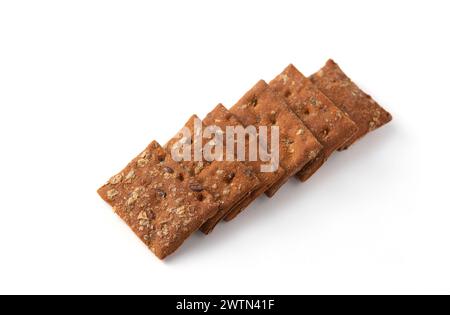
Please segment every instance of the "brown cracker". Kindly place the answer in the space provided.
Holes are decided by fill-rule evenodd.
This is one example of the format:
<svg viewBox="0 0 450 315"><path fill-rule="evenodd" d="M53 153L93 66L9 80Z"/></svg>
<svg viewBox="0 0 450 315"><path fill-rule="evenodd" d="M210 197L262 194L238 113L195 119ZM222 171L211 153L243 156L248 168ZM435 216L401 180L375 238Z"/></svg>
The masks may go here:
<svg viewBox="0 0 450 315"><path fill-rule="evenodd" d="M312 82L296 69L293 65L289 65L283 72L270 82L269 86L275 91L285 97L290 108L303 122L322 145L323 149L319 155L312 161L305 166L297 175L301 181L305 181L311 177L323 164L335 150L339 148L355 134L358 129L355 123L316 87Z"/></svg>
<svg viewBox="0 0 450 315"><path fill-rule="evenodd" d="M218 222L224 218L229 218L228 220L235 217L257 198L265 192L268 188L279 180L284 174L284 169L280 168L274 172L260 172L263 162L259 160L255 161L246 161L241 163L249 167L260 181L253 191L231 209L225 213L219 213L208 221L201 229L204 233L208 233ZM216 126L222 130L222 132L226 133L226 127L242 127L242 124L235 115L230 112L221 104L220 104L205 117L203 121L206 126ZM246 152L249 152L249 148L251 139L248 139L245 144ZM233 159L237 159L237 151L235 145L235 153L232 157ZM224 137L224 148L226 148L226 137Z"/></svg>
<svg viewBox="0 0 450 315"><path fill-rule="evenodd" d="M134 232L159 258L163 259L172 253L194 232L217 211L218 205L210 194L200 189L193 190L191 185L199 185L192 182L188 183L179 180L176 175L177 171L167 165L165 161L165 151L154 141L120 173L111 178L109 182L98 190L99 195L112 206L115 211L129 226Z"/></svg>
<svg viewBox="0 0 450 315"><path fill-rule="evenodd" d="M251 168L242 163L235 161L214 161L210 162L203 160L198 162L192 161L185 161L175 162L170 155L171 148L175 145L179 137L174 137L165 147L168 153L167 160L170 161L170 165L174 165L181 170L177 176L189 180L193 179L201 184L204 189L213 195L214 199L219 205L218 211L202 226L201 231L205 233L210 233L223 216L244 199L259 185L259 181ZM194 120L199 118L194 115L185 126L193 132ZM203 146L210 140L202 138L201 142ZM202 123L203 131L207 125ZM192 152L191 158L195 158Z"/></svg>
<svg viewBox="0 0 450 315"><path fill-rule="evenodd" d="M345 149L368 133L386 124L392 120L392 116L385 110L370 96L363 92L340 68L333 60L329 60L322 69L310 77L313 83L357 124L359 131L346 142L342 149Z"/></svg>
<svg viewBox="0 0 450 315"><path fill-rule="evenodd" d="M267 83L261 80L236 103L229 111L234 114L243 122L244 126L254 125L255 126L266 126L270 128L272 126L279 126L280 134L280 163L286 172L283 178L265 192L271 198L289 178L299 172L307 163L316 158L322 148L320 143L297 116L291 111L283 98L268 87Z"/></svg>

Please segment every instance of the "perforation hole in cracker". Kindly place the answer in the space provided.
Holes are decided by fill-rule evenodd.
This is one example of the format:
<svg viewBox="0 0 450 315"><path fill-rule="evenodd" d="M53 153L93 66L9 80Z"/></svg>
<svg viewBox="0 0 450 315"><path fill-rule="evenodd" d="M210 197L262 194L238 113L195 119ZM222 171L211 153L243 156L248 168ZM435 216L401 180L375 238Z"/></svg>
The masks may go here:
<svg viewBox="0 0 450 315"><path fill-rule="evenodd" d="M252 107L256 107L258 104L258 98L255 96L253 96L249 103L249 105L254 106Z"/></svg>
<svg viewBox="0 0 450 315"><path fill-rule="evenodd" d="M227 183L231 183L234 179L236 175L234 172L232 172L228 173L224 178L224 181Z"/></svg>

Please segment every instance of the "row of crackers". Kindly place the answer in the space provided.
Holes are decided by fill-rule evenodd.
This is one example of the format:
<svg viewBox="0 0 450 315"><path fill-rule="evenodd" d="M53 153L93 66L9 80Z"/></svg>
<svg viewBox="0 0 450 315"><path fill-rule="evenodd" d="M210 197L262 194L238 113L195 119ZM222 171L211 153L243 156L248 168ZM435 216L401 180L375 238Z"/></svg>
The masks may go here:
<svg viewBox="0 0 450 315"><path fill-rule="evenodd" d="M291 64L270 83L260 81L250 90L229 110L220 104L202 120L203 127L216 126L225 131L227 127L251 126L264 127L279 126L279 168L272 172L261 172L261 161L191 161L175 161L169 153L179 141L178 135L163 146L154 141L119 173L111 178L108 183L98 190L99 194L129 226L157 257L163 259L177 250L188 237L197 230L209 235L219 222L232 220L262 194L272 197L292 175L303 181L308 180L336 150L346 149L362 137L392 120L392 116L352 82L334 61L329 60L321 70L307 78ZM185 126L193 132L197 116L192 116ZM246 150L250 144L246 141Z"/></svg>

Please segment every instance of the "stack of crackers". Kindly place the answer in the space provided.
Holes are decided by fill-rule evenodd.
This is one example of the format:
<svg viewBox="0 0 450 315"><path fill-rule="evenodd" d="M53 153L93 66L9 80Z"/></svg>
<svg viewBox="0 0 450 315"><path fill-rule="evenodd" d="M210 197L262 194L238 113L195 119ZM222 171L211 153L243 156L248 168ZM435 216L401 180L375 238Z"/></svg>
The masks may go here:
<svg viewBox="0 0 450 315"><path fill-rule="evenodd" d="M157 257L163 259L177 250L188 237L197 230L209 235L219 222L232 220L262 194L272 197L292 175L304 182L310 178L325 162L334 151L346 149L368 133L392 121L392 116L352 82L333 60L329 60L322 69L308 78L291 65L269 83L260 81L229 109L220 104L202 120L203 127L217 126L224 132L228 126L245 128L249 126L264 127L279 126L279 167L270 172L261 172L261 161L231 161L227 159L211 161L196 159L178 161L171 156L172 148L180 141L178 134L163 146L154 141L122 170L98 190L99 194L129 226ZM184 126L193 131L195 121L199 121L197 116L193 116ZM250 143L246 142L247 150Z"/></svg>

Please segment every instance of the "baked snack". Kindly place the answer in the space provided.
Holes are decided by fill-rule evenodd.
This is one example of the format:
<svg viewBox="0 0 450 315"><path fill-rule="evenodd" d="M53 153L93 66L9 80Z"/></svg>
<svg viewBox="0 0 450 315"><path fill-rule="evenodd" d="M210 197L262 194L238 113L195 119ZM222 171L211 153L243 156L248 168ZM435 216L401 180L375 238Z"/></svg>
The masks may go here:
<svg viewBox="0 0 450 315"><path fill-rule="evenodd" d="M270 197L295 173L303 182L313 175L336 149L344 149L369 132L389 122L393 117L356 86L333 61L329 60L324 68L307 79L291 64L269 84L261 80L229 110L219 104L202 122L196 115L192 116L183 129L162 148L155 140L119 173L113 177L98 190L99 194L158 258L163 259L177 250L188 237L198 229L208 235L221 220L229 221L234 218L264 192ZM229 143L233 151L227 151Z"/></svg>
<svg viewBox="0 0 450 315"><path fill-rule="evenodd" d="M315 159L322 149L322 146L314 136L297 116L297 115L290 110L283 97L274 92L269 87L266 82L261 80L236 103L229 111L235 115L241 120L244 126L255 126L259 128L265 125L270 131L270 127L275 126L279 126L279 154L280 164L286 172L283 178L273 185L265 192L271 198L285 182L292 176L298 173L306 164ZM268 147L273 148L270 142Z"/></svg>
<svg viewBox="0 0 450 315"><path fill-rule="evenodd" d="M324 163L334 151L338 149L354 135L355 135L358 129L355 123L329 99L307 78L301 73L291 64L269 84L272 89L285 97L286 101L290 108L303 122L322 145L323 149L317 157L303 168L297 175L301 181L305 181L311 177Z"/></svg>
<svg viewBox="0 0 450 315"><path fill-rule="evenodd" d="M158 143L154 141L122 171L110 179L108 183L98 190L99 194L129 226L134 232L154 253L158 258L163 259L172 253L194 232L208 219L217 212L218 205L214 200L213 196L204 190L199 183L183 181L177 177L177 170L165 163L166 157L165 152Z"/></svg>
<svg viewBox="0 0 450 315"><path fill-rule="evenodd" d="M210 193L219 205L217 212L208 220L202 226L201 231L207 234L211 232L223 216L253 192L258 186L260 182L251 168L238 161L231 161L221 160L208 161L201 152L202 161L175 161L171 155L172 148L180 137L175 136L165 147L168 154L166 159L169 165L174 165L179 171L176 176L187 181L193 180L201 184L201 187ZM203 132L207 126L196 116L193 116L185 126L194 134L199 131L193 129L196 120L199 124ZM211 139L204 138L202 133L201 138L191 139L192 146L195 146L195 142L201 142L204 147ZM192 149L191 154L191 159L194 159L195 155Z"/></svg>
<svg viewBox="0 0 450 315"><path fill-rule="evenodd" d="M261 166L266 163L260 160L250 161L247 159L246 161L238 162L250 168L259 180L258 184L245 198L235 205L231 210L219 213L202 226L201 231L205 233L211 232L215 225L224 218L231 219L235 217L256 199L264 193L268 188L279 180L285 174L284 170L281 166L273 172L261 172ZM220 103L216 108L207 115L203 120L204 125L209 126L216 126L226 133L227 127L243 127L238 118L229 111ZM248 138L245 142L245 152L250 152L251 141L257 140L253 138ZM237 148L234 144L234 154L229 158L236 160L237 158ZM224 148L226 148L226 143L227 139L224 136ZM229 141L233 140L233 144L235 139L234 137Z"/></svg>
<svg viewBox="0 0 450 315"><path fill-rule="evenodd" d="M322 69L310 77L311 81L331 100L353 120L358 125L358 131L343 145L341 149L346 149L356 141L368 133L386 124L392 120L392 116L385 110L370 96L363 92L340 68L331 58Z"/></svg>

